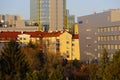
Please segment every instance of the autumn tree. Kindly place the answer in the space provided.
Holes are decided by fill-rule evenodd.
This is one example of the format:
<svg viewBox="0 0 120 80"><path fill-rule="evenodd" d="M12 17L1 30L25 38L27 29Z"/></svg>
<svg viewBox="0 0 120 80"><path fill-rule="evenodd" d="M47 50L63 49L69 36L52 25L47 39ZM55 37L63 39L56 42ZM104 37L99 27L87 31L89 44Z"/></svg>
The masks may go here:
<svg viewBox="0 0 120 80"><path fill-rule="evenodd" d="M31 40L27 45L28 48L32 48L34 49L38 46L36 45L35 45Z"/></svg>
<svg viewBox="0 0 120 80"><path fill-rule="evenodd" d="M50 53L46 55L46 61L44 65L44 66L40 72L41 74L41 80L65 80L64 71L64 67L61 66L63 65L59 62L61 62L59 56L58 56L54 54L52 54Z"/></svg>
<svg viewBox="0 0 120 80"><path fill-rule="evenodd" d="M3 76L5 80L16 80L17 77L17 80L24 80L25 78L26 72L30 71L29 70L29 65L25 58L26 58L25 54L21 51L21 47L20 46L16 41L12 40L6 44L5 45L3 48L2 52L1 53L1 58L0 59L1 63L0 61L1 68L2 78Z"/></svg>
<svg viewBox="0 0 120 80"><path fill-rule="evenodd" d="M41 51L39 49L36 54L36 58L38 59L38 66L40 71L44 66L46 61L45 57L46 59L45 55L46 54Z"/></svg>

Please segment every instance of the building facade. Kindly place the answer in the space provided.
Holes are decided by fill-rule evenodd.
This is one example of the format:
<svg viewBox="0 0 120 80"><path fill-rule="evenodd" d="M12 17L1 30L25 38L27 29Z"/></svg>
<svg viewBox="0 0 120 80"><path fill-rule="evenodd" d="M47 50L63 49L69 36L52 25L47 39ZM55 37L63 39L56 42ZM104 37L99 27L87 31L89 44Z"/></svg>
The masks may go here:
<svg viewBox="0 0 120 80"><path fill-rule="evenodd" d="M79 38L78 34L74 34L72 38L72 60L76 60L74 59L80 60L81 53L80 52L80 48L79 43L80 45Z"/></svg>
<svg viewBox="0 0 120 80"><path fill-rule="evenodd" d="M73 31L73 27L75 23L75 16L73 15L68 15L68 24L69 30L72 34L74 30Z"/></svg>
<svg viewBox="0 0 120 80"><path fill-rule="evenodd" d="M44 30L51 31L59 30L63 30L64 23L64 19L66 7L66 0L30 0L30 19L34 21L38 21L38 20L40 16L40 23L44 29Z"/></svg>
<svg viewBox="0 0 120 80"><path fill-rule="evenodd" d="M24 27L25 26L24 22L21 18L20 16L14 15L8 15L10 14L2 15L0 13L0 25L1 23L0 27Z"/></svg>
<svg viewBox="0 0 120 80"><path fill-rule="evenodd" d="M78 35L74 35L73 39L72 36L72 35L66 31L50 32L42 32L38 31L32 32L18 32L12 31L14 32L5 31L7 32L1 32L0 35L0 44L3 45L1 44L5 42L9 42L9 41L14 39L15 40L21 44L21 46L26 46L30 41L34 43L39 45L39 44L43 46L39 49L43 50L44 53L52 53L62 56L62 57L67 59L69 60L73 60L75 59L80 60L79 45L78 39ZM0 50L2 49L1 47Z"/></svg>
<svg viewBox="0 0 120 80"><path fill-rule="evenodd" d="M43 36L43 43L45 43L45 45L44 45L46 48L45 52L46 50L51 53L55 53L59 54L64 58L69 59L67 60L72 60L72 53L71 55L72 49L70 48L72 48L71 44L72 46L72 35L67 32L61 31L59 32L47 33L47 34Z"/></svg>
<svg viewBox="0 0 120 80"><path fill-rule="evenodd" d="M23 27L0 27L0 32L4 31L8 31L13 32L14 31L18 31L22 32L29 31L33 32L38 30L38 27L36 26L27 26Z"/></svg>
<svg viewBox="0 0 120 80"><path fill-rule="evenodd" d="M81 60L87 60L92 61L90 60L96 59L101 57L101 54L104 48L109 52L109 57L112 58L114 52L120 49L120 43L119 39L120 33L120 9L112 9L114 10L109 10L104 12L92 14L90 15L78 17L79 29L80 44L81 52L80 51L81 55Z"/></svg>
<svg viewBox="0 0 120 80"><path fill-rule="evenodd" d="M68 9L66 10L67 20L67 26L68 24L67 30L69 30L69 32L73 33L73 27L75 23L75 15L72 15L70 14Z"/></svg>

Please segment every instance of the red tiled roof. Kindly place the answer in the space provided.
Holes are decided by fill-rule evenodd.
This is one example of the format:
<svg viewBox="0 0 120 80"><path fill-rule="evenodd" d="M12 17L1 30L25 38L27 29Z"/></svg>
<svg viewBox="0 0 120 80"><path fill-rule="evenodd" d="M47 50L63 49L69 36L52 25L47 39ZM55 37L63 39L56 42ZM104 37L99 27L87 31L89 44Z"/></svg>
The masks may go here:
<svg viewBox="0 0 120 80"><path fill-rule="evenodd" d="M61 35L63 33L59 32L53 32L49 33L45 33L41 36L46 37L57 37Z"/></svg>
<svg viewBox="0 0 120 80"><path fill-rule="evenodd" d="M60 36L63 32L60 31L56 32L43 32L39 31L31 32L22 32L24 33L18 32L13 32L15 31L11 32L7 31L9 32L0 32L0 40L12 40L12 39L16 40L18 36L18 35L23 34L27 34L32 36L30 37L33 37L38 38L36 37L40 38L41 36L41 38L46 37L56 37Z"/></svg>
<svg viewBox="0 0 120 80"><path fill-rule="evenodd" d="M12 40L12 39L16 40L18 35L22 33L20 32L0 32L0 40Z"/></svg>
<svg viewBox="0 0 120 80"><path fill-rule="evenodd" d="M79 39L79 38L78 34L74 35L73 34L73 39Z"/></svg>
<svg viewBox="0 0 120 80"><path fill-rule="evenodd" d="M41 37L39 36L44 37L56 37L61 35L63 33L59 32L43 32L38 31L34 32L24 32L24 34L28 34L32 36L30 37Z"/></svg>
<svg viewBox="0 0 120 80"><path fill-rule="evenodd" d="M24 34L28 34L32 36L30 37L41 37L39 36L43 34L43 32L39 31L35 32L24 32Z"/></svg>

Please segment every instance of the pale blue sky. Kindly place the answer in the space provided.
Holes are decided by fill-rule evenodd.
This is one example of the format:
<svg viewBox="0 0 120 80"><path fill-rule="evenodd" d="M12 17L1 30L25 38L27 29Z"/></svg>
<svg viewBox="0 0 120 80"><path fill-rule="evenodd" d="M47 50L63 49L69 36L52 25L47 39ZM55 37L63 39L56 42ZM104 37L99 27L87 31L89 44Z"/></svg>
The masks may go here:
<svg viewBox="0 0 120 80"><path fill-rule="evenodd" d="M105 10L111 9L115 9L120 8L120 0L67 0L67 9L71 10L70 11L70 14L72 14L76 16L76 17L80 16L87 15L91 14L95 12L101 12ZM0 0L0 14L12 14L19 15L23 17L23 19L29 19L30 13L30 9L29 5L30 6L29 4L30 0Z"/></svg>

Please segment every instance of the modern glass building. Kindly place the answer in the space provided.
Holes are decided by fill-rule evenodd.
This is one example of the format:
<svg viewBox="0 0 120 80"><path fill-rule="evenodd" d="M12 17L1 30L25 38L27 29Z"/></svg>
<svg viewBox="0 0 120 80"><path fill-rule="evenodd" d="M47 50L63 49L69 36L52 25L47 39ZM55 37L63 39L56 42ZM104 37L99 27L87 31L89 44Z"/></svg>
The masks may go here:
<svg viewBox="0 0 120 80"><path fill-rule="evenodd" d="M40 18L40 25L41 23L42 27L44 27L43 29L47 31L62 30L64 25L64 17L66 13L65 10L66 12L66 0L30 0L30 19L34 21L38 21Z"/></svg>

